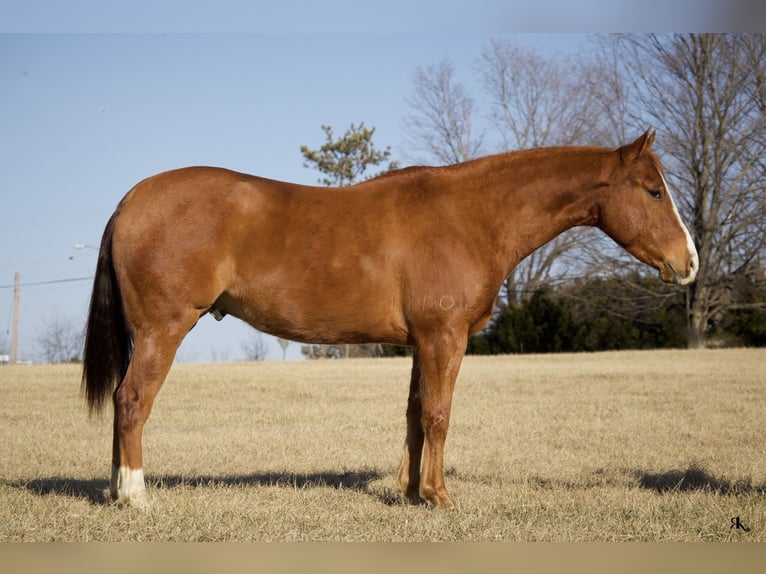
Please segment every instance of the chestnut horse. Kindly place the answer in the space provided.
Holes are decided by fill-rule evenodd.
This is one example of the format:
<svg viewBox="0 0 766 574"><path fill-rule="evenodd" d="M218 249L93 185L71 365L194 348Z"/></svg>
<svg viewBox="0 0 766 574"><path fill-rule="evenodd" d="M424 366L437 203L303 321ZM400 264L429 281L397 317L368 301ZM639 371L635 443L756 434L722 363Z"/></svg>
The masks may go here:
<svg viewBox="0 0 766 574"><path fill-rule="evenodd" d="M295 341L319 343L387 343L414 347L407 414L407 435L397 481L402 492L413 504L425 501L437 507L453 507L445 486L443 453L454 387L469 336L486 326L503 280L526 255L572 226L597 226L638 259L658 269L662 281L689 284L697 275L697 252L668 191L660 162L650 149L655 135L650 129L636 141L615 150L593 147L562 147L505 153L447 167L402 169L348 188L332 189L294 185L215 168L197 167L163 173L142 181L125 196L107 224L101 244L87 326L82 384L92 413L102 410L111 392L114 406L113 464L109 493L117 501L140 505L147 503L142 460L142 429L183 337L205 313L233 315L261 331Z"/></svg>

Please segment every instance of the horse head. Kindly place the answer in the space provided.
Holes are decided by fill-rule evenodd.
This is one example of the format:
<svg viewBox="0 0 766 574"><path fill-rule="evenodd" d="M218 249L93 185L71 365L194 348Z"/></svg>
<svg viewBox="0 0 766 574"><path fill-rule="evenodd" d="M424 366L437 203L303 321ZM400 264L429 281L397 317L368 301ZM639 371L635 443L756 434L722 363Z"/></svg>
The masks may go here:
<svg viewBox="0 0 766 574"><path fill-rule="evenodd" d="M639 260L657 269L663 282L687 285L695 279L699 264L698 255L692 238L681 219L667 185L660 161L650 150L656 133L650 129L635 141L616 150L614 167L607 177L608 183L602 188L603 194L599 202L600 214L599 227L620 245Z"/></svg>

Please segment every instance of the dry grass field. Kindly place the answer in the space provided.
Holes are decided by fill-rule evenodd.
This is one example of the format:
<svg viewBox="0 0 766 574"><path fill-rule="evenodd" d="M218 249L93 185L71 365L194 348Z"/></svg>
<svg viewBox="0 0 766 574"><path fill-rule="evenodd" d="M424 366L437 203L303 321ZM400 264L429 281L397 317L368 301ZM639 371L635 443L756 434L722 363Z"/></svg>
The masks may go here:
<svg viewBox="0 0 766 574"><path fill-rule="evenodd" d="M0 541L703 541L766 541L766 350L718 350L466 358L457 385L446 452L447 482L458 509L444 513L403 503L396 491L394 478L403 442L409 360L394 359L174 366L158 398L144 434L145 463L151 507L145 511L105 504L104 494L111 462L111 413L90 421L80 395L78 366L0 367ZM731 527L735 516L747 530Z"/></svg>

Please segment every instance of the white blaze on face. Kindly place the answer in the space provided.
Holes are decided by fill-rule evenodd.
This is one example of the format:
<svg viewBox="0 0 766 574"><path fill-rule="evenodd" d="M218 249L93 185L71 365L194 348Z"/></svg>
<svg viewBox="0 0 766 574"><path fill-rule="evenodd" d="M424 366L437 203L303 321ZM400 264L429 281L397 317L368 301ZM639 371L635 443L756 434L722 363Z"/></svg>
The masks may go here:
<svg viewBox="0 0 766 574"><path fill-rule="evenodd" d="M698 254L691 236L687 228L684 224L681 218L671 194L662 170L658 166L658 171L662 180L665 191L669 198L674 212L680 226L683 230L686 237L687 248L690 256L689 275L683 278L679 277L679 285L687 285L694 281L698 270L699 264Z"/></svg>

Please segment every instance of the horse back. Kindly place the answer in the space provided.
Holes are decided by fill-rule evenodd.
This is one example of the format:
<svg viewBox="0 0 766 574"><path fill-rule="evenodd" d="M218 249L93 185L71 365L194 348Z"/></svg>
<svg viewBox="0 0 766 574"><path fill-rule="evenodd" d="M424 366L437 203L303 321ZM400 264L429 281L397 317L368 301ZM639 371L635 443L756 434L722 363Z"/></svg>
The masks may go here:
<svg viewBox="0 0 766 574"><path fill-rule="evenodd" d="M290 184L215 168L189 168L161 174L142 182L125 197L115 232L115 258L118 269L134 285L135 301L157 299L160 292L204 310L213 308L238 317L265 332L300 341L327 342L375 342L407 343L411 326L421 315L447 315L476 304L476 286L486 280L475 268L480 258L468 251L475 240L453 221L457 208L441 197L428 196L420 179L387 177L351 188L320 188ZM488 304L480 302L481 314Z"/></svg>

